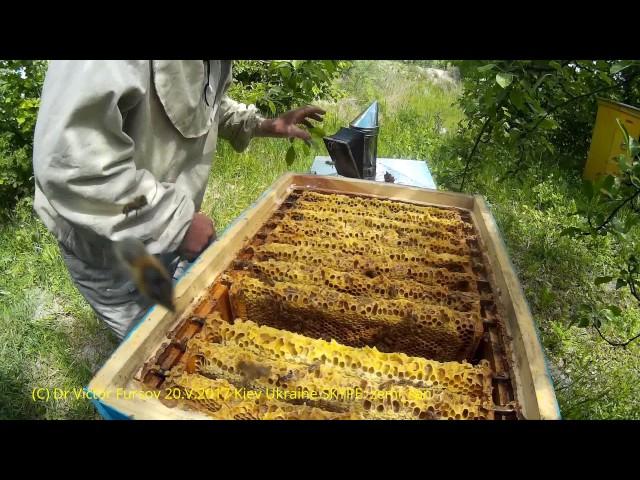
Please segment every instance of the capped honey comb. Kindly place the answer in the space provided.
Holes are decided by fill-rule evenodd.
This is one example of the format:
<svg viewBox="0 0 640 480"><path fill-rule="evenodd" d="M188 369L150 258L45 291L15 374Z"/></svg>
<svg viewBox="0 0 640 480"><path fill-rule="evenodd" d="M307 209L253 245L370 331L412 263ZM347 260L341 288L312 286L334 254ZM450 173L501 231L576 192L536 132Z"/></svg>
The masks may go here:
<svg viewBox="0 0 640 480"><path fill-rule="evenodd" d="M317 266L322 265L346 272L357 271L371 277L383 274L389 278L400 281L411 280L430 286L437 285L455 291L466 292L471 291L475 277L470 273L466 273L466 269L471 267L463 257L456 257L449 255L421 255L414 258L402 253L391 253L386 256L366 255L353 255L349 256L337 255L330 250L308 247L300 247L287 244L270 243L247 249L260 261L271 259L282 261L301 262Z"/></svg>
<svg viewBox="0 0 640 480"><path fill-rule="evenodd" d="M389 300L397 299L424 300L437 305L447 306L451 309L466 312L477 310L479 298L477 294L455 291L450 293L449 289L438 284L426 285L411 279L405 279L400 283L384 274L375 275L371 277L364 272L341 271L327 266L313 265L300 262L288 262L270 260L266 261L249 263L248 266L253 272L267 277L274 281L285 282L292 282L300 284L326 286L343 293L358 296L379 296Z"/></svg>
<svg viewBox="0 0 640 480"><path fill-rule="evenodd" d="M397 353L383 353L374 348L355 348L304 336L238 319L232 324L223 321L217 313L208 317L204 329L187 343L186 361L172 368L167 375L168 388L180 388L186 403L215 418L264 419L493 419L493 405L491 395L491 372L485 361L476 366L463 362L439 362Z"/></svg>
<svg viewBox="0 0 640 480"><path fill-rule="evenodd" d="M230 287L231 304L236 315L259 323L300 333L316 338L334 339L341 344L354 347L375 346L386 353L395 351L442 361L472 359L482 335L481 299L475 280L469 240L473 240L473 228L457 210L337 194L304 191L289 198L258 235L263 240L245 250L249 258L236 261L224 279Z"/></svg>

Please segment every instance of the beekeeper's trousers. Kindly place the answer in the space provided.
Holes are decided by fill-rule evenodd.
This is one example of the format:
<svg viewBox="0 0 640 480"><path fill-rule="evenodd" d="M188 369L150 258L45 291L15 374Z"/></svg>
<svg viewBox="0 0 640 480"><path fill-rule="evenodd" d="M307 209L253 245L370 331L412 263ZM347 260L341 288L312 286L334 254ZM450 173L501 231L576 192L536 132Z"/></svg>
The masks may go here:
<svg viewBox="0 0 640 480"><path fill-rule="evenodd" d="M153 304L139 293L131 277L118 265L114 259L111 265L96 265L84 260L63 244L59 243L61 253L71 276L77 288L102 321L122 340L127 334L144 316ZM176 254L167 254L158 258L166 267L175 280L181 275L188 266L187 261L180 261L180 257Z"/></svg>

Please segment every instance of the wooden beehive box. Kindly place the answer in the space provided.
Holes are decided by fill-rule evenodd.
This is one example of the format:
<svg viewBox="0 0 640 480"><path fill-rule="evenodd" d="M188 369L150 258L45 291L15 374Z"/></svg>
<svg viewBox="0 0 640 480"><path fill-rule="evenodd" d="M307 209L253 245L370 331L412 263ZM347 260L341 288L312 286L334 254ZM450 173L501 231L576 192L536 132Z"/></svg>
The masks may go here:
<svg viewBox="0 0 640 480"><path fill-rule="evenodd" d="M560 419L560 414L536 329L520 285L506 251L495 222L482 197L345 178L308 175L286 174L279 179L212 244L178 283L176 289L177 316L159 307L152 309L148 315L124 341L93 379L87 389L100 405L131 419L208 419L205 415L194 410L169 406L155 397L149 389L163 380L146 367L151 363L165 363L169 366L177 362L183 350L184 341L192 336L200 326L192 320L215 310L221 312L223 317L233 316L227 290L216 282L293 191L310 190L371 197L414 204L456 208L468 215L477 232L476 252L482 265L478 271L478 282L487 293L482 310L484 332L476 357L489 361L493 374L493 395L496 419Z"/></svg>

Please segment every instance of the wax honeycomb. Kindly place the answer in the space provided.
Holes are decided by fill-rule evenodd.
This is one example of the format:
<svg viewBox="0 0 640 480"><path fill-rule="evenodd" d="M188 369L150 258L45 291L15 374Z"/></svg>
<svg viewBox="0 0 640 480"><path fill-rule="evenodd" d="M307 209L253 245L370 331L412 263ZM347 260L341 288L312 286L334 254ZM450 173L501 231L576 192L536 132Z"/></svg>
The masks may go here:
<svg viewBox="0 0 640 480"><path fill-rule="evenodd" d="M416 205L379 199L306 191L291 197L266 225L260 235L263 241L246 249L249 259L236 261L225 279L230 286L231 302L236 315L259 323L300 333L316 338L334 339L342 344L355 347L374 346L385 352L396 351L441 361L464 360L473 356L483 333L480 297L474 277L469 240L473 238L473 230L458 210Z"/></svg>
<svg viewBox="0 0 640 480"><path fill-rule="evenodd" d="M388 299L349 295L327 287L299 283L277 282L266 283L263 279L242 275L236 277L231 289L232 305L237 316L254 320L259 323L309 335L314 338L334 339L345 345L359 347L374 345L384 351L400 351L411 355L442 360L463 360L471 355L477 344L482 321L478 312L458 312L446 306L423 302L415 302L404 298Z"/></svg>
<svg viewBox="0 0 640 480"><path fill-rule="evenodd" d="M423 300L436 305L448 306L449 308L463 312L477 311L479 307L479 296L474 293L451 291L447 288L437 284L425 285L415 280L405 278L401 284L385 274L376 274L372 277L361 271L341 271L334 268L299 262L288 262L269 260L248 263L247 267L253 272L276 281L312 285L326 286L340 292L356 296L379 296L388 300L398 299Z"/></svg>
<svg viewBox="0 0 640 480"><path fill-rule="evenodd" d="M475 366L465 362L440 362L398 353L383 353L374 348L355 348L341 345L334 341L324 341L238 319L233 324L224 322L218 314L208 316L204 329L187 343L186 361L175 366L167 375L168 388L180 388L184 393L185 403L215 418L260 419L493 419L491 392L491 372L485 361ZM243 365L260 365L260 375L250 375Z"/></svg>
<svg viewBox="0 0 640 480"><path fill-rule="evenodd" d="M255 254L256 260L265 260L272 259L277 260L302 262L318 266L323 265L343 271L358 271L369 276L374 276L383 274L390 278L401 281L411 280L428 285L437 285L455 291L467 292L471 290L475 277L466 271L471 269L470 264L461 257L456 257L448 255L424 254L417 257L411 257L403 253L390 253L386 256L366 255L352 255L347 257L340 255L336 255L330 250L307 247L300 247L287 244L271 243L247 249Z"/></svg>

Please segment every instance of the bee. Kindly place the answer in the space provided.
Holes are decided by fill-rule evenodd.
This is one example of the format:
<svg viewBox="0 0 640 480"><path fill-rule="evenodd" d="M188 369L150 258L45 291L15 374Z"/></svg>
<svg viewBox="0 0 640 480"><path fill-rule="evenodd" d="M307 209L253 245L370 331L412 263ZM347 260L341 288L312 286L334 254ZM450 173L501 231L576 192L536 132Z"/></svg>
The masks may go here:
<svg viewBox="0 0 640 480"><path fill-rule="evenodd" d="M260 378L264 377L268 377L271 373L271 367L267 367L250 361L240 360L236 365L236 369L241 375L245 377L246 381L251 381Z"/></svg>
<svg viewBox="0 0 640 480"><path fill-rule="evenodd" d="M396 383L395 380L391 379L381 383L379 386L379 390L385 390L389 387L395 383Z"/></svg>
<svg viewBox="0 0 640 480"><path fill-rule="evenodd" d="M248 260L234 260L232 263L233 269L238 270L245 270L250 268L254 265Z"/></svg>
<svg viewBox="0 0 640 480"><path fill-rule="evenodd" d="M129 272L140 293L155 303L160 305L175 313L174 295L174 291L172 279L163 264L155 257L148 253L143 243L139 240L132 238L126 238L122 240L115 242L113 248L116 257L119 261Z"/></svg>
<svg viewBox="0 0 640 480"><path fill-rule="evenodd" d="M385 172L384 177L385 182L390 183L394 183L395 181L395 177L388 172Z"/></svg>
<svg viewBox="0 0 640 480"><path fill-rule="evenodd" d="M251 265L250 269L256 278L262 282L270 287L274 287L276 284L272 278L270 277L265 273L260 270L255 265Z"/></svg>
<svg viewBox="0 0 640 480"><path fill-rule="evenodd" d="M437 414L436 413L429 410L426 413L426 419L431 420L438 420L442 418L442 416Z"/></svg>
<svg viewBox="0 0 640 480"><path fill-rule="evenodd" d="M308 372L311 373L316 373L317 376L320 371L320 368L323 362L320 360L315 362L308 367Z"/></svg>
<svg viewBox="0 0 640 480"><path fill-rule="evenodd" d="M406 379L390 379L383 382L379 385L379 389L382 390L387 389L392 386L412 386L418 388L424 388L425 386L424 382L420 381L414 381Z"/></svg>
<svg viewBox="0 0 640 480"><path fill-rule="evenodd" d="M355 278L348 274L345 274L343 278L344 280L345 286L346 284L347 289L352 288L355 286Z"/></svg>
<svg viewBox="0 0 640 480"><path fill-rule="evenodd" d="M377 273L375 269L371 268L366 268L364 271L364 275L372 279L376 277L377 275Z"/></svg>
<svg viewBox="0 0 640 480"><path fill-rule="evenodd" d="M128 203L123 206L122 213L126 216L133 211L135 211L137 216L138 210L149 204L145 196L138 196Z"/></svg>
<svg viewBox="0 0 640 480"><path fill-rule="evenodd" d="M287 374L280 376L279 374L277 382L276 383L277 386L281 386L291 381L296 377L295 373L291 370L289 370Z"/></svg>

